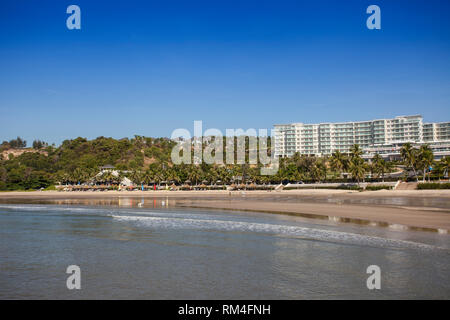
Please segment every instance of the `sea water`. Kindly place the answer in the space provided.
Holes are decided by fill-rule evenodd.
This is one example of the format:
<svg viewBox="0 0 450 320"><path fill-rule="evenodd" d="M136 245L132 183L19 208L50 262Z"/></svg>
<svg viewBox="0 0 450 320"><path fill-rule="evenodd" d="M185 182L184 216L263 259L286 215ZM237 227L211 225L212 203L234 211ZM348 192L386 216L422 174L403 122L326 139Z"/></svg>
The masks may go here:
<svg viewBox="0 0 450 320"><path fill-rule="evenodd" d="M257 213L211 210L98 206L31 204L0 204L0 299L250 299L416 299L423 298L450 299L450 235L430 232L400 230L313 220L291 216ZM66 270L69 265L80 266L81 289L68 290L66 283L68 276ZM369 276L366 272L369 265L378 265L381 271L381 289L369 290L366 283Z"/></svg>

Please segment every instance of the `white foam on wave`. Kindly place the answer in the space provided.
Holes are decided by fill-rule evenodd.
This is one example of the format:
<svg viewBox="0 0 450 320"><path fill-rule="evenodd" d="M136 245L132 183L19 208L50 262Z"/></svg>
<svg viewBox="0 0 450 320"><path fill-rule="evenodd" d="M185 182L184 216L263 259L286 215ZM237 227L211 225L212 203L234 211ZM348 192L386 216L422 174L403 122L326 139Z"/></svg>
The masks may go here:
<svg viewBox="0 0 450 320"><path fill-rule="evenodd" d="M0 208L7 209L18 210L35 211L44 210L47 208L51 208L46 206L32 205L6 205L2 204L1 203Z"/></svg>
<svg viewBox="0 0 450 320"><path fill-rule="evenodd" d="M87 214L93 214L98 215L111 216L120 214L124 215L129 214L133 215L137 214L145 216L154 216L159 217L159 216L172 218L201 219L227 219L222 215L195 213L175 212L156 210L154 211L138 209L132 210L127 210L122 208L106 207L79 207L59 205L47 205L25 204L0 204L0 209L28 212L42 212L47 213L68 212L72 214L78 214L82 215Z"/></svg>
<svg viewBox="0 0 450 320"><path fill-rule="evenodd" d="M380 247L403 248L423 249L427 250L440 248L435 246L409 241L377 237L345 232L330 230L304 227L283 225L237 221L196 219L159 217L136 216L112 215L113 218L120 221L129 221L149 226L172 229L206 229L231 232L242 232L267 233L285 236L308 238L308 239L334 242L346 244L362 245Z"/></svg>
<svg viewBox="0 0 450 320"><path fill-rule="evenodd" d="M203 213L198 213L179 211L159 211L161 210L153 211L144 211L138 210L132 211L122 210L122 209L114 212L126 215L127 214L132 214L133 216L137 214L140 216L151 216L155 217L174 218L196 219L215 220L213 219L222 220L226 220L230 215L224 216L226 215L215 214L208 212L207 214ZM238 219L243 218L234 214L233 219Z"/></svg>
<svg viewBox="0 0 450 320"><path fill-rule="evenodd" d="M67 211L77 213L97 213L101 212L112 213L113 211L109 209L101 208L77 207L70 206L50 205L37 205L33 204L27 205L13 205L7 204L9 205L0 204L0 209L3 209L19 211L23 211L28 212L26 211L34 212L38 211L49 212L56 212Z"/></svg>

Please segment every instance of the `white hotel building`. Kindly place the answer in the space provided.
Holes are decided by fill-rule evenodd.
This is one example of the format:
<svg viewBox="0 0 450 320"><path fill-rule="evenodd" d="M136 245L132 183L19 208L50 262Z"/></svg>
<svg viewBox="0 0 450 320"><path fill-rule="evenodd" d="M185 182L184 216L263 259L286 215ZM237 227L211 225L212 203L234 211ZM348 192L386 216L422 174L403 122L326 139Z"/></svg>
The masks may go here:
<svg viewBox="0 0 450 320"><path fill-rule="evenodd" d="M281 125L274 125L274 134L275 156L288 157L297 152L307 155L329 155L338 150L343 153L348 153L351 146L357 144L363 149L365 158L371 158L377 152L385 158L398 158L401 146L408 142L417 147L423 144L428 144L432 149L437 159L450 154L450 122L434 123L423 123L423 118L419 115L413 116L399 116L392 119L382 119L366 121L353 122L312 124L296 123Z"/></svg>

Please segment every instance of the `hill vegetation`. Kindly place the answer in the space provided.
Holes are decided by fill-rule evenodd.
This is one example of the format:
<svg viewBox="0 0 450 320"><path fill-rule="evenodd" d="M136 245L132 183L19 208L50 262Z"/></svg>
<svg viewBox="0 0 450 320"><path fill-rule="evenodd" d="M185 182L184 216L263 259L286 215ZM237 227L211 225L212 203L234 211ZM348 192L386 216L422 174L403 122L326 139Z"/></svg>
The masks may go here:
<svg viewBox="0 0 450 320"><path fill-rule="evenodd" d="M75 139L63 141L60 146L49 145L43 141L35 140L32 148L26 148L26 141L20 138L3 142L0 146L0 190L24 190L48 188L56 184L74 184L93 183L118 184L125 175L136 185L144 184L175 183L173 184L256 183L261 184L299 181L310 182L354 181L359 182L369 179L383 181L387 173L398 170L398 165L403 165L407 171L413 172L417 180L420 172L425 170L424 181L427 174L427 168L433 165L433 171L428 171L428 179L440 177L450 168L450 157L445 158L440 161L434 161L431 150L425 146L420 149L415 149L406 144L402 150L403 162L389 162L376 155L369 164L362 159L362 151L357 144L353 146L350 153L344 154L337 151L328 157L318 157L295 154L290 158L280 158L280 168L275 176L260 176L260 165L211 165L204 163L199 165L189 164L174 165L171 160L171 152L176 143L168 138L156 138L136 136L133 138L115 139L102 136L92 140L79 137ZM112 165L120 172L119 176L106 175L98 176L101 166ZM248 140L245 149L248 158ZM268 144L270 152L270 138Z"/></svg>

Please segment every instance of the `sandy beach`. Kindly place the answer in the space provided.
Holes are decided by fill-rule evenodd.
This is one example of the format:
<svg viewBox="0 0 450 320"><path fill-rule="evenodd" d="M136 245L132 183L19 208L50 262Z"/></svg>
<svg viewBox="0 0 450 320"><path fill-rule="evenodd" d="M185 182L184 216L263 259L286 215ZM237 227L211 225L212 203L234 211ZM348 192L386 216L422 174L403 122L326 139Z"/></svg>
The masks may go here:
<svg viewBox="0 0 450 320"><path fill-rule="evenodd" d="M375 225L400 229L409 228L450 233L450 190L404 190L392 191L384 190L369 192L363 192L343 190L330 190L319 189L315 190L293 190L276 192L258 191L175 191L118 191L96 192L68 192L46 191L22 192L0 192L0 202L27 203L43 202L93 204L103 199L115 200L124 198L137 199L172 199L171 205L178 207L188 207L248 211L277 213L295 215L310 218L328 219L333 221Z"/></svg>

